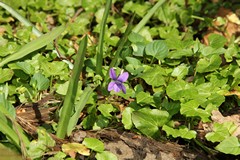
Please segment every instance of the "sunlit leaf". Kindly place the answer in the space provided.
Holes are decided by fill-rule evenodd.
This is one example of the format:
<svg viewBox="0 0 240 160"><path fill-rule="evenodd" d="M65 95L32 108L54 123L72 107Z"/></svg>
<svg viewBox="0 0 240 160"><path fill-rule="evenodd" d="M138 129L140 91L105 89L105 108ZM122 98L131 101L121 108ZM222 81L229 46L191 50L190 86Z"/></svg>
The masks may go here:
<svg viewBox="0 0 240 160"><path fill-rule="evenodd" d="M102 142L99 140L95 138L84 138L84 141L82 142L86 147L91 149L97 152L103 152L104 150L104 146L103 142Z"/></svg>
<svg viewBox="0 0 240 160"><path fill-rule="evenodd" d="M143 108L141 109L133 112L132 115L132 120L136 128L142 132L144 134L148 136L153 137L155 138L160 136L159 127L163 126L166 122L167 123L169 119L169 115L167 111L164 111L156 109Z"/></svg>
<svg viewBox="0 0 240 160"><path fill-rule="evenodd" d="M207 133L205 137L206 137L207 140L213 142L213 143L217 142L221 142L222 141L226 138L230 136L233 132L234 131L236 130L237 126L232 122L226 122L222 124L218 123L214 123L213 126L213 132L211 132Z"/></svg>
<svg viewBox="0 0 240 160"><path fill-rule="evenodd" d="M110 113L116 110L114 108L111 104L101 104L98 108L98 109L102 114L103 116L108 117L112 117L112 115Z"/></svg>
<svg viewBox="0 0 240 160"><path fill-rule="evenodd" d="M165 83L166 69L165 71L162 67L156 66L156 67L149 69L142 74L141 77L142 78L147 82L145 83L149 83L148 84L153 86L156 87L163 85L165 85L166 81Z"/></svg>
<svg viewBox="0 0 240 160"><path fill-rule="evenodd" d="M191 100L185 103L182 103L181 106L180 113L188 117L201 117L202 121L205 122L209 121L210 113L203 109L199 108L199 104L198 102L194 100Z"/></svg>
<svg viewBox="0 0 240 160"><path fill-rule="evenodd" d="M217 150L226 154L239 155L240 153L240 144L238 138L234 136L231 136L225 139L219 144L215 147Z"/></svg>
<svg viewBox="0 0 240 160"><path fill-rule="evenodd" d="M168 137L170 135L175 138L180 137L186 139L191 139L196 138L197 132L193 130L189 130L186 126L182 126L178 129L175 129L170 127L166 125L165 124L162 128L162 130L163 130L167 133Z"/></svg>
<svg viewBox="0 0 240 160"><path fill-rule="evenodd" d="M98 160L118 160L117 156L114 154L108 151L104 151L100 153L97 153L95 158Z"/></svg>
<svg viewBox="0 0 240 160"><path fill-rule="evenodd" d="M4 69L0 68L0 83L3 83L7 81L11 80L11 79L14 74L13 70L6 68Z"/></svg>
<svg viewBox="0 0 240 160"><path fill-rule="evenodd" d="M166 57L167 57L168 52L168 48L165 42L166 41L160 40L156 40L146 45L146 50L145 48L146 55L150 55L158 59L158 60L162 60Z"/></svg>
<svg viewBox="0 0 240 160"><path fill-rule="evenodd" d="M90 151L85 145L78 143L66 143L68 144L63 144L62 147L62 151L66 153L67 154L71 154L71 152L76 152L80 154L85 156L89 156L90 155Z"/></svg>
<svg viewBox="0 0 240 160"><path fill-rule="evenodd" d="M215 55L211 56L211 58L206 58L206 57L202 59L199 60L197 64L197 69L196 67L197 72L202 73L213 71L217 69L218 69L222 62L221 57L218 55Z"/></svg>
<svg viewBox="0 0 240 160"><path fill-rule="evenodd" d="M210 46L212 46L214 48L218 48L223 47L226 42L227 42L227 40L224 36L217 34L212 34L208 37Z"/></svg>
<svg viewBox="0 0 240 160"><path fill-rule="evenodd" d="M177 80L175 81L174 81L167 86L166 90L167 94L171 99L175 100L179 100L183 98L186 99L193 99L198 93L197 89L192 85L194 84L188 83L185 81L181 80Z"/></svg>
<svg viewBox="0 0 240 160"><path fill-rule="evenodd" d="M46 90L49 86L49 82L50 83L49 79L45 77L40 73L35 73L31 79L30 83L34 88L38 88L36 89L40 91L42 90Z"/></svg>

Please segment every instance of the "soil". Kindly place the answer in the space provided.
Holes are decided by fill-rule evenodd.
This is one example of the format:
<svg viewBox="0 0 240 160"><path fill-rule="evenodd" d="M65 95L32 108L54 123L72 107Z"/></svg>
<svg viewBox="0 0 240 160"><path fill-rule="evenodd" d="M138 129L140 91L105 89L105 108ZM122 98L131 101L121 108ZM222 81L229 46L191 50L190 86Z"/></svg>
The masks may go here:
<svg viewBox="0 0 240 160"><path fill-rule="evenodd" d="M153 139L140 135L126 131L122 131L114 129L106 129L98 131L88 131L78 130L73 133L71 140L75 142L80 142L86 137L90 137L97 138L104 142L105 150L109 151L113 153L117 156L119 160L194 160L198 159L205 160L211 159L205 154L197 151L186 147L185 145L180 145L176 143L169 142L165 142L157 141Z"/></svg>

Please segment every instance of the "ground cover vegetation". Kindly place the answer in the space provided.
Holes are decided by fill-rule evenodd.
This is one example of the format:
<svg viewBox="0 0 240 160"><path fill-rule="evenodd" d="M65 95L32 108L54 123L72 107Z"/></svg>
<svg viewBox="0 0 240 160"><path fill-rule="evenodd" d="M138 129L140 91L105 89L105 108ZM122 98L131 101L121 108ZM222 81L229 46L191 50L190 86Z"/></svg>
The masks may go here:
<svg viewBox="0 0 240 160"><path fill-rule="evenodd" d="M0 153L4 153L8 156L13 155L17 158L34 159L118 159L117 155L106 149L100 138L85 137L79 142L72 141L69 137L76 139L73 133L80 130L100 132L109 129L113 129L136 134L158 141L180 144L206 154L210 158L216 158L220 156L235 158L240 154L240 120L239 112L240 100L240 51L239 47L240 41L239 35L240 31L240 5L239 1L209 0L102 0L0 0L0 134Z"/></svg>

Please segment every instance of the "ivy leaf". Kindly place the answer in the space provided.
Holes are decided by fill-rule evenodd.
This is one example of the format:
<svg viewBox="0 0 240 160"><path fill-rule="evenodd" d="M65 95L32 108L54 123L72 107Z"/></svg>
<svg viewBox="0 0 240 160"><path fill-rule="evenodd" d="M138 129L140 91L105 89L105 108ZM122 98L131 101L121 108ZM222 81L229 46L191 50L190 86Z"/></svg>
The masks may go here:
<svg viewBox="0 0 240 160"><path fill-rule="evenodd" d="M67 73L66 69L67 67L66 68L66 63L62 62L63 61L57 62L59 61L48 62L45 60L43 61L41 61L41 67L43 70L44 75L46 75L48 77L52 76L61 75L61 76Z"/></svg>
<svg viewBox="0 0 240 160"><path fill-rule="evenodd" d="M131 129L133 125L131 118L132 117L132 113L134 110L134 109L130 107L126 107L122 113L122 122L124 126L125 129Z"/></svg>
<svg viewBox="0 0 240 160"><path fill-rule="evenodd" d="M108 151L104 151L100 153L97 153L95 158L98 160L118 160L117 156L114 154Z"/></svg>
<svg viewBox="0 0 240 160"><path fill-rule="evenodd" d="M218 34L212 34L208 37L210 46L214 48L219 48L223 47L226 42L227 42L227 39L225 37Z"/></svg>
<svg viewBox="0 0 240 160"><path fill-rule="evenodd" d="M113 104L100 104L98 108L98 109L102 114L104 117L109 118L113 116L110 114L110 113L116 110L115 109L112 105Z"/></svg>
<svg viewBox="0 0 240 160"><path fill-rule="evenodd" d="M232 122L226 122L222 124L218 123L214 123L213 126L213 132L207 133L205 137L206 137L207 140L213 142L213 143L217 142L221 142L222 141L226 138L228 137L236 130L237 126Z"/></svg>
<svg viewBox="0 0 240 160"><path fill-rule="evenodd" d="M231 136L225 139L219 144L215 147L217 150L226 154L239 155L240 153L240 144L238 138L233 136Z"/></svg>
<svg viewBox="0 0 240 160"><path fill-rule="evenodd" d="M160 40L156 40L154 41L150 42L152 43L147 44L145 49L146 55L150 55L158 59L158 60L162 60L166 57L167 57L168 52L168 48L165 42L166 41Z"/></svg>
<svg viewBox="0 0 240 160"><path fill-rule="evenodd" d="M144 72L140 77L143 78L146 82L146 83L155 87L162 86L160 85L165 85L166 81L165 83L165 77L163 77L167 75L165 69L162 68L158 66L155 67L150 69Z"/></svg>
<svg viewBox="0 0 240 160"><path fill-rule="evenodd" d="M136 95L136 100L138 104L149 104L149 105L154 103L153 97L149 94L151 93L147 93L142 91L140 92Z"/></svg>
<svg viewBox="0 0 240 160"><path fill-rule="evenodd" d="M83 144L88 148L89 148L97 152L103 152L104 150L104 146L103 142L102 142L99 140L95 138L85 138L83 142L81 143Z"/></svg>
<svg viewBox="0 0 240 160"><path fill-rule="evenodd" d="M12 63L8 65L11 69L19 69L23 71L27 74L32 75L34 74L34 68L30 63L26 62L19 62L15 63Z"/></svg>
<svg viewBox="0 0 240 160"><path fill-rule="evenodd" d="M185 103L182 103L181 106L180 112L181 114L186 116L187 117L197 117L195 116L201 117L202 121L204 122L208 122L209 120L209 118L211 114L205 110L198 108L199 107L199 103L195 100L191 100Z"/></svg>
<svg viewBox="0 0 240 160"><path fill-rule="evenodd" d="M133 123L137 129L141 131L144 134L151 137L156 138L160 136L159 127L163 126L164 124L168 122L169 118L169 113L166 111L164 111L156 109L143 108L141 109L133 112L132 115L132 119Z"/></svg>
<svg viewBox="0 0 240 160"><path fill-rule="evenodd" d="M166 90L167 94L171 99L175 100L179 100L183 98L186 99L192 99L194 95L197 95L198 94L197 90L194 86L193 84L185 82L186 81L181 80L178 80L174 81L167 86Z"/></svg>
<svg viewBox="0 0 240 160"><path fill-rule="evenodd" d="M11 80L14 73L13 70L6 68L4 69L0 68L0 83L3 83L7 81Z"/></svg>
<svg viewBox="0 0 240 160"><path fill-rule="evenodd" d="M181 65L175 68L174 69L171 75L174 77L177 77L177 79L181 79L185 77L188 73L189 69L189 66L188 68L186 64L181 64Z"/></svg>
<svg viewBox="0 0 240 160"><path fill-rule="evenodd" d="M197 64L196 71L200 73L210 72L215 70L219 68L222 62L221 57L218 55L214 55L210 57L210 59L206 57L203 57L205 58L199 60Z"/></svg>
<svg viewBox="0 0 240 160"><path fill-rule="evenodd" d="M180 128L179 129L175 129L170 127L166 125L165 124L162 128L162 130L163 130L167 133L168 137L170 135L174 137L174 138L179 137L186 139L191 139L196 138L197 132L193 130L189 130L186 126L180 126Z"/></svg>
<svg viewBox="0 0 240 160"><path fill-rule="evenodd" d="M48 78L44 77L41 73L35 73L31 79L30 83L33 87L38 89L39 91L44 90L46 90L49 86L49 82L50 82Z"/></svg>
<svg viewBox="0 0 240 160"><path fill-rule="evenodd" d="M127 66L125 67L127 71L134 75L137 75L141 73L144 69L144 68L141 63L140 60L137 59L132 57L126 57L126 61L127 60L129 64L125 65Z"/></svg>
<svg viewBox="0 0 240 160"><path fill-rule="evenodd" d="M133 55L136 56L142 57L143 56L145 47L145 43L140 42L136 42L138 43L135 43L131 45L133 50Z"/></svg>

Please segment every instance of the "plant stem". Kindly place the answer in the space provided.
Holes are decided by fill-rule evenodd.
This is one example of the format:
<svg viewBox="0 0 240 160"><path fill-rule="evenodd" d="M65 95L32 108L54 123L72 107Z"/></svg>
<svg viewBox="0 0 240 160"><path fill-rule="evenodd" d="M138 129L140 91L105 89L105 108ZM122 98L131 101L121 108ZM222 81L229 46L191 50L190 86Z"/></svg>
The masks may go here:
<svg viewBox="0 0 240 160"><path fill-rule="evenodd" d="M112 0L107 0L107 1L105 9L103 16L103 18L101 22L100 34L99 41L99 50L97 55L96 66L96 74L100 75L102 74L102 70L103 56L103 51L104 39L105 31L106 23L109 12L112 2Z"/></svg>
<svg viewBox="0 0 240 160"><path fill-rule="evenodd" d="M154 5L155 6L148 11L148 12L143 18L137 25L133 30L133 32L137 33L142 29L152 16L157 10L166 0L160 0Z"/></svg>
<svg viewBox="0 0 240 160"><path fill-rule="evenodd" d="M73 70L72 76L70 80L66 96L65 97L64 101L60 115L59 123L57 129L57 137L62 138L64 138L67 132L68 127L70 119L70 118L74 112L74 105L76 97L78 86L79 79L84 63L84 59L86 51L87 41L87 36L85 36L80 43L79 48L74 65Z"/></svg>

